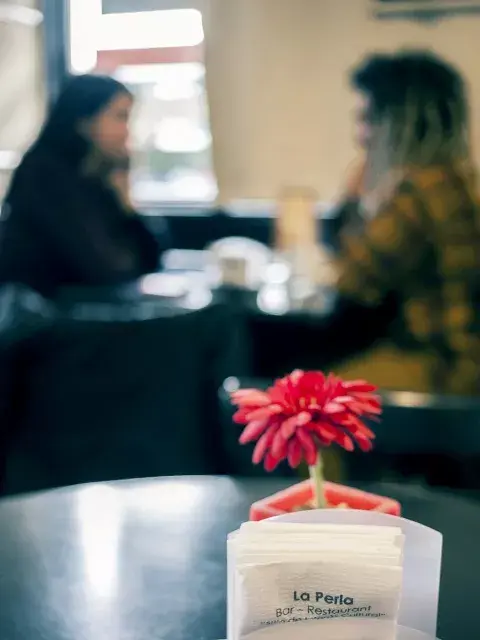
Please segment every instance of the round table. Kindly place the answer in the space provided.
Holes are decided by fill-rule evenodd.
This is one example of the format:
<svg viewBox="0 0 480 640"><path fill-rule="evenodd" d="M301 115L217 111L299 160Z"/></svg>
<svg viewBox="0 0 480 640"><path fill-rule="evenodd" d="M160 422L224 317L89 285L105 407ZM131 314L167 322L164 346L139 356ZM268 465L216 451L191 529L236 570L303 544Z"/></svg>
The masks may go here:
<svg viewBox="0 0 480 640"><path fill-rule="evenodd" d="M251 502L285 486L288 482L273 479L237 480L228 478L196 477L122 482L65 489L0 502L0 639L5 640L84 640L108 638L118 640L214 640L225 637L226 568L225 563L226 536L246 519ZM441 531L444 535L444 558L438 634L442 640L474 640L478 638L477 595L480 590L480 503L415 487L377 484L365 488L402 501L405 516Z"/></svg>

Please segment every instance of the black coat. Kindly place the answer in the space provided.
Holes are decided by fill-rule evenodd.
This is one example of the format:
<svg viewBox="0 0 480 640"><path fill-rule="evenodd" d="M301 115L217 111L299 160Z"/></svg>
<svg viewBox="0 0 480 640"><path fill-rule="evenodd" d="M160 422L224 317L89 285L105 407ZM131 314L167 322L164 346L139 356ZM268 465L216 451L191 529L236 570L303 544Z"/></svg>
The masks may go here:
<svg viewBox="0 0 480 640"><path fill-rule="evenodd" d="M58 154L36 150L28 154L15 174L2 211L0 241L0 283L18 283L26 285L49 297L53 297L59 288L69 286L104 286L122 284L158 268L160 250L159 245L137 214L126 211L113 191L99 179L82 175Z"/></svg>

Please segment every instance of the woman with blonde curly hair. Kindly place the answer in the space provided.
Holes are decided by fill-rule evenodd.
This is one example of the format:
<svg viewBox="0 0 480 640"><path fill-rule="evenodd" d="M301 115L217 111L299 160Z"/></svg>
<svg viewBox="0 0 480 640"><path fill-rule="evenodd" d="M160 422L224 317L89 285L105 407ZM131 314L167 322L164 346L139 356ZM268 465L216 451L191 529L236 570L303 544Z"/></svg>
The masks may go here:
<svg viewBox="0 0 480 640"><path fill-rule="evenodd" d="M451 66L430 52L406 52L389 55L372 55L352 73L352 83L360 98L359 137L365 152L365 162L355 181L357 192L348 194L341 219L338 290L339 298L335 311L305 339L315 346L309 363L295 363L295 346L282 367L286 370L292 365L331 367L340 374L365 377L385 389L449 392L463 394L478 394L480 390L480 219L470 147L467 96L462 76Z"/></svg>

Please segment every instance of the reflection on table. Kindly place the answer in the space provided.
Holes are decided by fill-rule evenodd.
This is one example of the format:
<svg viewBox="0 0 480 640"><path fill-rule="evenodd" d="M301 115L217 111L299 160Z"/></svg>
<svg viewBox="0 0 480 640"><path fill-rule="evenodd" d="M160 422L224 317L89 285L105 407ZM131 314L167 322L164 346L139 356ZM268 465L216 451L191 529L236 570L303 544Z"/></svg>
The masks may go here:
<svg viewBox="0 0 480 640"><path fill-rule="evenodd" d="M164 312L204 308L214 299L228 299L229 303L245 307L249 312L277 316L293 314L320 316L330 312L334 299L335 268L331 254L326 251L319 250L316 270L313 275L305 269L301 256L275 254L265 247L247 239L236 239L232 238L206 251L174 250L167 252L163 260L164 269L160 273L150 274L133 283L117 287L103 287L89 288L73 287L61 292L57 300L68 317L81 320L107 320L111 317L142 320L154 317L161 307Z"/></svg>
<svg viewBox="0 0 480 640"><path fill-rule="evenodd" d="M219 251L190 251L174 250L166 254L164 259L165 275L177 276L178 289L186 291L196 287L202 287L214 290L225 289L236 290L239 295L243 292L243 300L248 303L249 310L279 316L291 313L323 315L331 310L334 297L333 293L336 276L336 272L332 254L326 249L319 247L313 274L306 268L301 255L283 254L276 254L264 248L268 253L262 254L252 241L249 254L249 243L242 244L239 238L236 248L233 239L225 239L232 241L223 254ZM167 284L165 280L157 290L167 292Z"/></svg>

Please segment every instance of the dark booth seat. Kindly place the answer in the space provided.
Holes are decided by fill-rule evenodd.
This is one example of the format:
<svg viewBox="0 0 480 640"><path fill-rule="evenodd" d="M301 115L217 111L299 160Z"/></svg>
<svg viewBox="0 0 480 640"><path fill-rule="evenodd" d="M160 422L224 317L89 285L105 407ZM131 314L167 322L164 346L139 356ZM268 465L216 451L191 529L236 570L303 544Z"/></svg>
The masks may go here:
<svg viewBox="0 0 480 640"><path fill-rule="evenodd" d="M226 306L212 302L196 310L165 304L138 300L130 303L131 315L129 320L127 303L118 306L119 320L115 320L115 305L90 305L77 315L83 319L57 318L28 337L22 344L22 408L9 428L10 434L6 455L5 492L9 494L86 482L161 475L223 473L224 458L217 420L216 391L222 378L234 370L233 344L234 322Z"/></svg>

